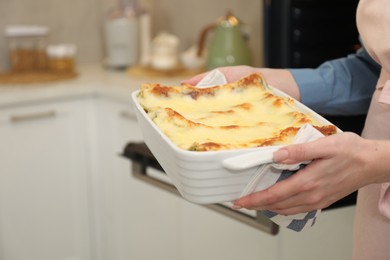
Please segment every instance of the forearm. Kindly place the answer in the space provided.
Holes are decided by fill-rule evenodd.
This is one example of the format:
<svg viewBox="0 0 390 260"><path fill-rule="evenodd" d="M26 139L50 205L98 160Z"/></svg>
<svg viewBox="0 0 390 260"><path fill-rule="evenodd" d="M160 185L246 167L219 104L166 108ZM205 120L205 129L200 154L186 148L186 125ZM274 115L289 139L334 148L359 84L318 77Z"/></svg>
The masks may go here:
<svg viewBox="0 0 390 260"><path fill-rule="evenodd" d="M299 87L301 102L318 112L330 115L350 115L363 114L367 113L372 94L375 88L376 82L378 78L380 67L364 50L360 50L359 52L344 58L337 59L326 62L315 69L291 69L292 74Z"/></svg>

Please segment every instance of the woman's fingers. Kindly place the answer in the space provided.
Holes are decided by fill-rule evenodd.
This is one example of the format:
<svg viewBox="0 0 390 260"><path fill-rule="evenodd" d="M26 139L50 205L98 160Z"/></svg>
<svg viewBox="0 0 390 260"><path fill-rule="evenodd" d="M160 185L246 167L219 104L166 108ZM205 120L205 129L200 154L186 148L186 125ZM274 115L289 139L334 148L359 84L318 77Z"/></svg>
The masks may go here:
<svg viewBox="0 0 390 260"><path fill-rule="evenodd" d="M334 149L332 144L330 144L331 140L331 136L326 138L321 138L315 141L302 144L296 144L287 146L282 148L274 153L274 161L280 163L289 164L293 164L306 161L309 161L320 158L326 158L330 156Z"/></svg>
<svg viewBox="0 0 390 260"><path fill-rule="evenodd" d="M206 73L202 73L195 76L189 79L185 80L184 80L180 83L185 84L189 84L194 86L196 85L206 76L207 72Z"/></svg>
<svg viewBox="0 0 390 260"><path fill-rule="evenodd" d="M266 189L249 195L241 198L235 201L234 205L240 208L255 209L267 209L271 205L276 205L282 201L299 193L300 191L301 184L296 182L297 176L293 175L287 179L279 182Z"/></svg>
<svg viewBox="0 0 390 260"><path fill-rule="evenodd" d="M222 67L218 68L218 70L225 75L227 82L233 82L238 80L252 73L258 72L258 69L249 66L241 65L239 66ZM197 75L188 80L184 80L180 83L185 84L189 84L194 86L198 84L200 80L201 80L210 72L206 72Z"/></svg>
<svg viewBox="0 0 390 260"><path fill-rule="evenodd" d="M309 192L307 193L301 193L297 194L277 203L270 205L262 207L254 207L250 209L255 210L268 210L284 215L289 215L308 212L314 209L321 209L326 207L333 203L333 196L324 196L317 194L314 192Z"/></svg>
<svg viewBox="0 0 390 260"><path fill-rule="evenodd" d="M285 210L289 208L294 208L306 205L310 207L320 208L326 206L329 202L329 198L333 198L333 196L328 198L326 197L336 191L334 184L335 180L330 176L328 176L328 170L329 166L327 160L319 159L314 161L290 177L273 185L265 190L257 192L241 198L235 202L235 206L258 210L262 209ZM298 152L297 155L293 155L294 160L302 161L309 160L310 157L308 157L303 153Z"/></svg>

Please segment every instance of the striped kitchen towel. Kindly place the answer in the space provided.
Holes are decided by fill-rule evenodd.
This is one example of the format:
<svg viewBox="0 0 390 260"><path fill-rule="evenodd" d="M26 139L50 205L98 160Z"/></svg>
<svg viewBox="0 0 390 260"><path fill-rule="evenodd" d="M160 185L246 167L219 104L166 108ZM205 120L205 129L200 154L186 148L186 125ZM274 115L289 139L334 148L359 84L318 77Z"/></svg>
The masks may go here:
<svg viewBox="0 0 390 260"><path fill-rule="evenodd" d="M301 231L307 227L310 227L314 225L318 214L322 211L320 210L314 210L307 213L291 215L292 216L286 216L280 215L271 211L265 210L260 212L274 222L280 226L286 227L295 231ZM284 170L280 175L277 182L285 179L289 177L297 171ZM301 169L306 165L302 164L299 169Z"/></svg>
<svg viewBox="0 0 390 260"><path fill-rule="evenodd" d="M255 192L263 190L271 186L277 182L281 181L289 177L304 167L311 162L301 162L301 163L292 165L271 163L260 165L253 175L241 194L240 198ZM317 217L321 210L316 210L305 213L286 216L278 214L272 211L264 210L262 213L275 223L279 225L298 232L314 225ZM293 143L302 143L312 141L324 136L319 131L310 125L306 124L300 129Z"/></svg>

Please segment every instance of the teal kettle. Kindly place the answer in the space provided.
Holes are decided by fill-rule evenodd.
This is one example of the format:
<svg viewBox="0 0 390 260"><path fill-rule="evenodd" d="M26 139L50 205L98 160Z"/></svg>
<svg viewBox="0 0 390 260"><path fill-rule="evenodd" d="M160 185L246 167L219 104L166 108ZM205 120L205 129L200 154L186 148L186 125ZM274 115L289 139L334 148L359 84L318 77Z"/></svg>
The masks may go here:
<svg viewBox="0 0 390 260"><path fill-rule="evenodd" d="M226 16L222 17L215 23L206 27L201 34L198 45L198 56L202 55L208 33L212 31L213 33L208 43L206 57L206 66L208 70L224 66L247 65L251 65L251 53L241 29L240 22L231 12L228 12Z"/></svg>

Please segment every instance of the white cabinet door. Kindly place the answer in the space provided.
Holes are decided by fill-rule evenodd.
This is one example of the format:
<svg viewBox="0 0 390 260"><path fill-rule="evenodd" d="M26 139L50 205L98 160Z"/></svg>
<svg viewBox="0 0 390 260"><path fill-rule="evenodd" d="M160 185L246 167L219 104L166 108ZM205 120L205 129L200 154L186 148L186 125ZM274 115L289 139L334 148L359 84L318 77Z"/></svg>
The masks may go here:
<svg viewBox="0 0 390 260"><path fill-rule="evenodd" d="M280 260L280 239L278 235L274 236L237 221L212 210L187 202L183 200L181 204L181 227L180 231L181 241L181 260L215 259L234 260L238 259L253 260L263 259L272 260Z"/></svg>
<svg viewBox="0 0 390 260"><path fill-rule="evenodd" d="M90 247L87 167L85 135L85 106L80 102L72 102L25 106L9 109L0 109L0 260L90 260Z"/></svg>
<svg viewBox="0 0 390 260"><path fill-rule="evenodd" d="M127 159L120 157L121 153L128 142L142 142L142 134L139 128L130 103L124 103L103 99L98 102L98 112L99 166L100 190L97 194L99 203L101 221L101 244L104 248L101 253L101 259L120 260L148 260L152 259L167 260L181 260L178 256L179 249L178 236L178 206L181 199L134 178L131 174L131 162Z"/></svg>

